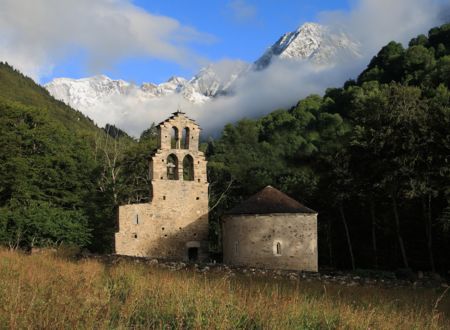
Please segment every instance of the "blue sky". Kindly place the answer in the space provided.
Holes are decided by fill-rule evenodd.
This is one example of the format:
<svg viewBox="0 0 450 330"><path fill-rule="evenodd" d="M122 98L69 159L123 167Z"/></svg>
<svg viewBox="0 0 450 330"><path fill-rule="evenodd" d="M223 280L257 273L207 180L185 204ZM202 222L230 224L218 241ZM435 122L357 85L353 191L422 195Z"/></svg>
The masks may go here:
<svg viewBox="0 0 450 330"><path fill-rule="evenodd" d="M317 20L318 12L340 10L345 11L349 9L349 2L344 0L309 1L299 0L267 0L259 1L251 0L217 1L211 0L207 1L163 0L155 1L137 0L132 2L136 6L152 14L170 17L177 20L181 24L192 28L208 35L207 40L197 40L187 43L188 48L207 61L215 61L223 59L238 59L250 62L255 60L273 43L284 33L294 30L303 23ZM100 72L86 69L85 60L85 54L81 51L74 51L58 63L53 69L51 73L41 77L41 82L45 83L55 77L67 77L78 78L87 76L97 73L103 73L113 78L118 78L137 83L148 81L159 83L165 81L171 76L175 75L190 78L198 71L200 64L194 64L178 63L172 60L157 59L147 56L128 56L121 59Z"/></svg>

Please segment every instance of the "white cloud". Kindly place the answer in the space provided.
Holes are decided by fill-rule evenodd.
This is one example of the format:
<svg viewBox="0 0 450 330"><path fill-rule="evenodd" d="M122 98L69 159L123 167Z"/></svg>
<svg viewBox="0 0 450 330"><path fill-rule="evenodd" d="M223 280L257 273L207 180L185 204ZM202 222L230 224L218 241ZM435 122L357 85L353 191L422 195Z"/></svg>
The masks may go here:
<svg viewBox="0 0 450 330"><path fill-rule="evenodd" d="M276 60L264 71L251 71L246 75L236 81L236 95L222 96L200 105L190 103L179 94L173 94L160 98L144 99L132 94L124 96L115 94L98 107L90 109L84 112L101 126L111 122L136 137L153 122L158 123L166 118L179 107L191 118L195 119L202 127L204 137L211 136L217 136L225 123L233 122L244 117L252 118L279 108L288 108L297 102L300 97L315 93L319 93L323 91L324 86L339 85L344 75L347 79L355 74L353 66L341 64L339 71L334 68L319 68L306 62ZM223 68L230 68L230 61L223 61L215 64L216 70L221 71L218 67L223 64Z"/></svg>
<svg viewBox="0 0 450 330"><path fill-rule="evenodd" d="M229 2L228 7L230 9L233 19L240 23L244 23L248 22L252 20L256 17L257 13L257 8L243 0L233 0Z"/></svg>
<svg viewBox="0 0 450 330"><path fill-rule="evenodd" d="M447 1L435 0L360 0L355 2L354 8L349 12L338 11L330 12L322 12L319 16L319 20L323 23L337 29L343 30L363 45L362 50L366 56L372 56L379 51L380 47L391 41L401 42L407 45L408 41L413 37L419 34L426 34L430 28L443 23L443 11L449 10Z"/></svg>
<svg viewBox="0 0 450 330"><path fill-rule="evenodd" d="M337 86L347 79L357 74L353 64L342 63L337 67L319 67L305 61L274 60L267 69L260 71L252 71L242 79L238 80L236 84L236 94L226 97L218 98L209 104L205 104L198 108L191 109L187 114L191 114L204 128L206 135L217 135L225 123L233 122L244 117L249 118L255 118L281 108L287 109L296 104L301 98L314 93L322 93L326 87Z"/></svg>
<svg viewBox="0 0 450 330"><path fill-rule="evenodd" d="M199 62L200 58L185 47L186 43L194 41L207 42L213 40L211 36L201 33L190 27L181 25L177 20L168 17L154 15L134 6L129 0L32 0L28 1L2 0L0 4L0 60L7 61L37 80L41 75L50 73L52 68L72 52L83 52L86 56L87 65L92 72L99 72L119 60L131 56L143 56L169 60L185 65L191 65Z"/></svg>

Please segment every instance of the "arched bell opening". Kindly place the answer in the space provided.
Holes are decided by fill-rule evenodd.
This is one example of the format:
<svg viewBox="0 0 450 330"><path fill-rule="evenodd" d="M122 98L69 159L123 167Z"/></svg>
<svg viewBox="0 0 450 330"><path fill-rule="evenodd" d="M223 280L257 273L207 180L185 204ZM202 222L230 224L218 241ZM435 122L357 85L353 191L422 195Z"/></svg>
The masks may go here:
<svg viewBox="0 0 450 330"><path fill-rule="evenodd" d="M178 180L178 159L175 154L170 154L167 158L167 163L166 161L167 167L167 179L170 180Z"/></svg>
<svg viewBox="0 0 450 330"><path fill-rule="evenodd" d="M177 127L172 127L171 134L171 148L174 149L179 149L180 146L179 141L179 131Z"/></svg>
<svg viewBox="0 0 450 330"><path fill-rule="evenodd" d="M190 133L190 131L188 127L185 127L182 132L182 136L181 145L183 149L189 149Z"/></svg>
<svg viewBox="0 0 450 330"><path fill-rule="evenodd" d="M194 163L193 159L191 155L186 155L183 160L183 180L189 181L193 181L194 179Z"/></svg>

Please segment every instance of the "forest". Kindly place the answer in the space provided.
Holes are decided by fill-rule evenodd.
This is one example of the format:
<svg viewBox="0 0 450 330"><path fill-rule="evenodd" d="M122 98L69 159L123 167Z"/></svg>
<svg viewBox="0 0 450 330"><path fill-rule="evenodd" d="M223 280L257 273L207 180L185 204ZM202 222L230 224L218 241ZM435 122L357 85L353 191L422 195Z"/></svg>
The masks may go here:
<svg viewBox="0 0 450 330"><path fill-rule="evenodd" d="M450 37L450 23L413 38L407 48L396 42L390 42L376 54L362 73L339 88L329 88L323 96L310 95L289 109L278 109L261 118L247 118L225 126L219 138L203 141L201 147L207 156L210 187L210 213L211 253L220 255L220 216L227 210L267 185L272 185L319 212L319 266L324 267L355 269L417 269L444 272L450 269ZM0 243L11 248L29 248L64 244L73 245L99 253L112 252L117 206L126 203L148 202L149 198L148 156L156 146L156 128L153 123L137 140L111 124L101 129L79 112L52 98L47 91L3 62L0 66L0 212Z"/></svg>

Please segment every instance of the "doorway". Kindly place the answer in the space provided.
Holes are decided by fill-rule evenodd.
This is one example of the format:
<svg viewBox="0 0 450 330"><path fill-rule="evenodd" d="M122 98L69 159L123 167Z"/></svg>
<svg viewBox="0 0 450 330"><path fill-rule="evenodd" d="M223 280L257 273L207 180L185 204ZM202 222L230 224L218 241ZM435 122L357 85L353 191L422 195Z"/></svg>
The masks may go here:
<svg viewBox="0 0 450 330"><path fill-rule="evenodd" d="M191 261L197 261L198 259L198 247L191 247L189 248L188 249L188 260Z"/></svg>

